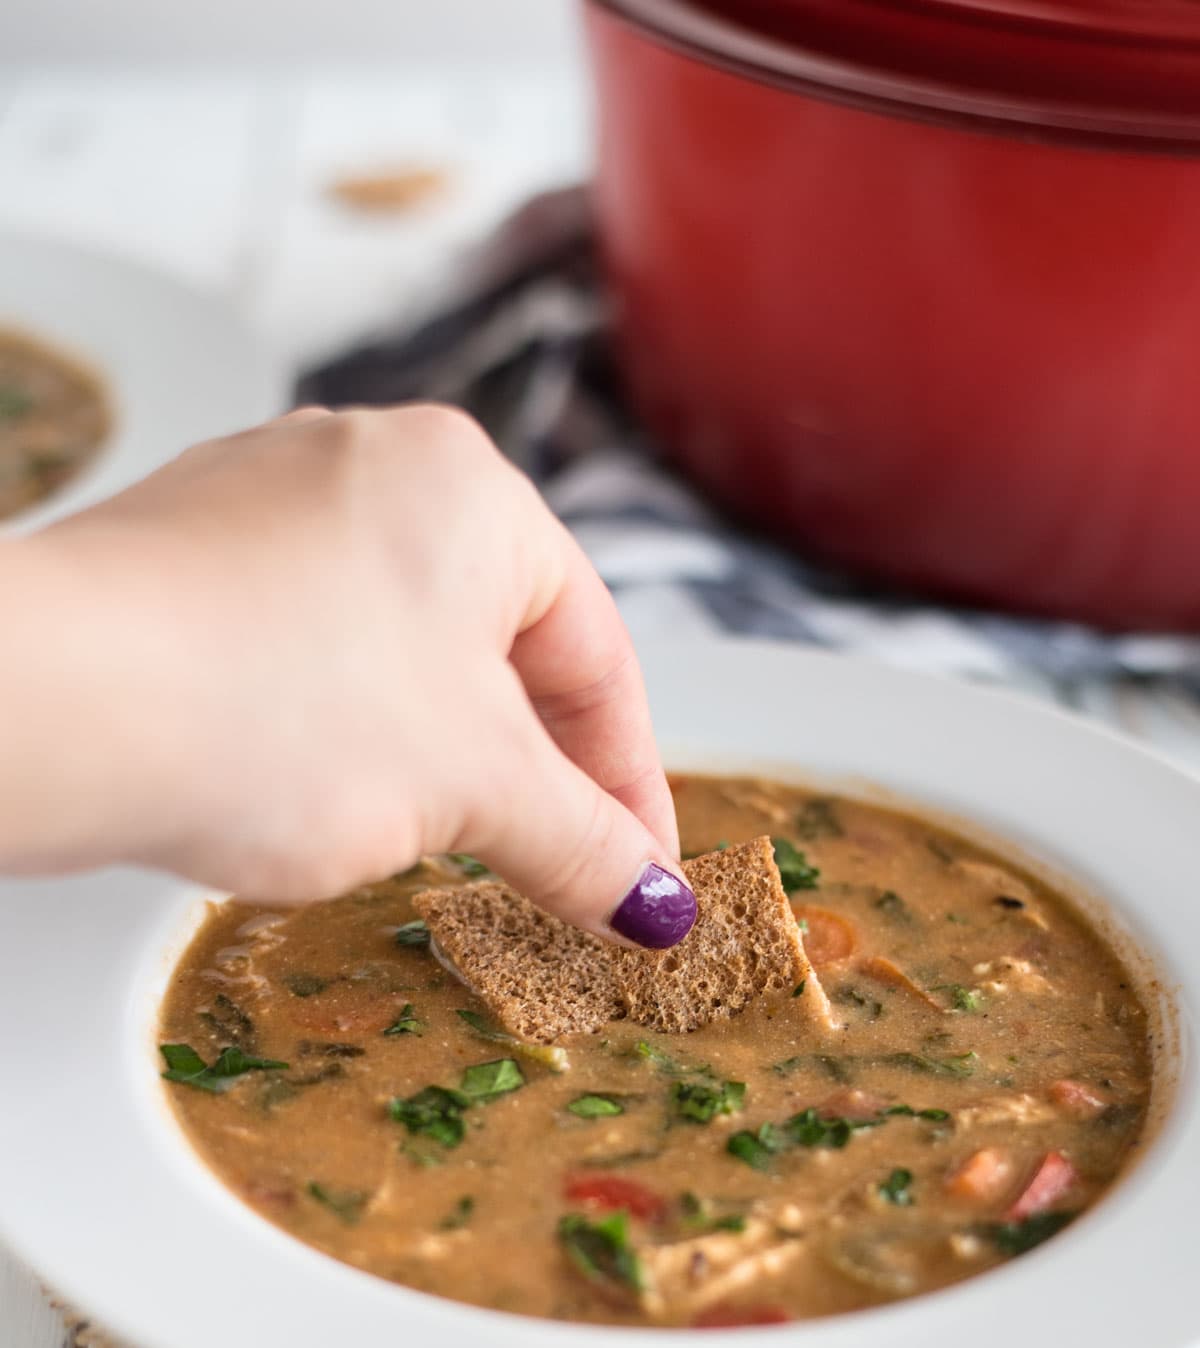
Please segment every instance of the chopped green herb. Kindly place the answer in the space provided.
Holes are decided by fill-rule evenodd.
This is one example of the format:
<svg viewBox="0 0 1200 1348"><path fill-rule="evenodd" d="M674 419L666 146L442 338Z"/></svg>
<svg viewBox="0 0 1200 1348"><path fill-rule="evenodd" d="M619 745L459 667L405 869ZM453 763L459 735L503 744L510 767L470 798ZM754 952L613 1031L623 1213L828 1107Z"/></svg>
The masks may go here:
<svg viewBox="0 0 1200 1348"><path fill-rule="evenodd" d="M198 1017L223 1042L223 1046L232 1045L249 1052L254 1046L256 1031L254 1023L250 1016L224 993L216 993L211 1007L198 1013Z"/></svg>
<svg viewBox="0 0 1200 1348"><path fill-rule="evenodd" d="M893 1170L887 1179L878 1186L879 1193L886 1201L896 1206L911 1206L915 1201L911 1191L913 1176L908 1169L898 1168Z"/></svg>
<svg viewBox="0 0 1200 1348"><path fill-rule="evenodd" d="M458 1230L467 1224L475 1208L475 1200L470 1194L460 1198L451 1212L439 1225L440 1230Z"/></svg>
<svg viewBox="0 0 1200 1348"><path fill-rule="evenodd" d="M886 890L874 902L874 907L889 917L899 921L912 922L912 913L904 899L894 891Z"/></svg>
<svg viewBox="0 0 1200 1348"><path fill-rule="evenodd" d="M1043 1212L1022 1221L989 1225L982 1228L982 1232L991 1239L1004 1255L1014 1256L1027 1252L1059 1232L1072 1221L1077 1214L1073 1212Z"/></svg>
<svg viewBox="0 0 1200 1348"><path fill-rule="evenodd" d="M807 979L802 979L793 990L792 997L795 998L804 994Z"/></svg>
<svg viewBox="0 0 1200 1348"><path fill-rule="evenodd" d="M907 1116L932 1121L944 1121L950 1119L949 1111L934 1108L917 1110L905 1103L884 1108L881 1112L882 1116Z"/></svg>
<svg viewBox="0 0 1200 1348"><path fill-rule="evenodd" d="M488 1023L484 1017L471 1010L460 1009L455 1012L470 1028L473 1032L486 1041L504 1044L515 1054L543 1064L556 1072L566 1071L570 1065L567 1051L560 1047L530 1043Z"/></svg>
<svg viewBox="0 0 1200 1348"><path fill-rule="evenodd" d="M220 1093L230 1088L239 1077L250 1071L283 1070L288 1068L289 1063L245 1054L241 1049L232 1046L223 1049L212 1065L206 1065L198 1053L187 1044L164 1044L159 1047L169 1069L162 1073L164 1079L214 1093Z"/></svg>
<svg viewBox="0 0 1200 1348"><path fill-rule="evenodd" d="M460 1084L461 1093L473 1100L488 1101L521 1088L527 1083L517 1062L510 1057L474 1065L464 1070Z"/></svg>
<svg viewBox="0 0 1200 1348"><path fill-rule="evenodd" d="M781 838L772 838L774 855L784 890L790 894L799 890L816 888L820 870L808 863L803 852L799 851L789 840Z"/></svg>
<svg viewBox="0 0 1200 1348"><path fill-rule="evenodd" d="M916 1072L942 1076L964 1078L972 1075L979 1060L977 1053L969 1052L940 1059L909 1052L900 1052L884 1055L877 1060L885 1065L903 1068Z"/></svg>
<svg viewBox="0 0 1200 1348"><path fill-rule="evenodd" d="M949 912L945 915L947 921L953 923L963 925L970 925L969 920L965 917L957 913Z"/></svg>
<svg viewBox="0 0 1200 1348"><path fill-rule="evenodd" d="M796 920L800 933L807 934L809 930L809 925L807 919L803 917L798 917Z"/></svg>
<svg viewBox="0 0 1200 1348"><path fill-rule="evenodd" d="M785 1148L786 1141L776 1126L765 1122L757 1131L743 1130L731 1135L727 1141L726 1150L752 1168L761 1171L768 1169L774 1155Z"/></svg>
<svg viewBox="0 0 1200 1348"><path fill-rule="evenodd" d="M736 1233L745 1231L746 1221L742 1215L731 1214L717 1219L713 1222L711 1230L715 1231L724 1230Z"/></svg>
<svg viewBox="0 0 1200 1348"><path fill-rule="evenodd" d="M629 1240L628 1213L620 1210L593 1221L577 1214L567 1214L559 1221L558 1236L568 1257L580 1272L590 1279L624 1284L636 1291L642 1291L644 1284L640 1262Z"/></svg>
<svg viewBox="0 0 1200 1348"><path fill-rule="evenodd" d="M342 1042L315 1042L307 1040L301 1040L296 1047L300 1056L320 1056L332 1058L357 1058L365 1055L365 1049L353 1044Z"/></svg>
<svg viewBox="0 0 1200 1348"><path fill-rule="evenodd" d="M821 1116L816 1108L811 1107L791 1117L783 1126L785 1133L794 1144L805 1147L844 1148L856 1131L876 1126L881 1123L881 1119L863 1121L850 1120L842 1117L826 1118Z"/></svg>
<svg viewBox="0 0 1200 1348"><path fill-rule="evenodd" d="M363 1210L370 1197L369 1193L356 1190L342 1190L332 1189L314 1181L309 1184L307 1190L310 1196L330 1210L347 1225L355 1225L360 1218Z"/></svg>
<svg viewBox="0 0 1200 1348"><path fill-rule="evenodd" d="M474 878L491 873L489 867L475 858L467 854L448 854L448 859L461 868L465 876L469 878Z"/></svg>
<svg viewBox="0 0 1200 1348"><path fill-rule="evenodd" d="M34 400L30 394L18 385L0 385L0 421L9 420L15 420L27 414L34 406Z"/></svg>
<svg viewBox="0 0 1200 1348"><path fill-rule="evenodd" d="M322 992L329 986L330 980L315 974L302 972L285 976L283 980L284 984L293 995L303 999Z"/></svg>
<svg viewBox="0 0 1200 1348"><path fill-rule="evenodd" d="M676 1081L671 1086L671 1098L677 1117L706 1125L718 1114L730 1114L740 1110L744 1102L746 1087L744 1083L728 1081L714 1087L703 1083Z"/></svg>
<svg viewBox="0 0 1200 1348"><path fill-rule="evenodd" d="M428 946L430 939L430 935L426 922L421 919L416 919L400 926L395 933L395 940L398 945L406 947L415 947Z"/></svg>
<svg viewBox="0 0 1200 1348"><path fill-rule="evenodd" d="M415 1016L413 1005L409 1002L402 1009L397 1019L388 1028L383 1031L384 1036L394 1036L410 1034L420 1037L423 1033L424 1023Z"/></svg>
<svg viewBox="0 0 1200 1348"><path fill-rule="evenodd" d="M811 798L801 807L797 814L794 827L798 837L805 841L812 841L820 838L844 836L844 830L836 811L835 803L831 799L821 798Z"/></svg>
<svg viewBox="0 0 1200 1348"><path fill-rule="evenodd" d="M611 1096L594 1094L585 1094L575 1098L567 1106L567 1111L578 1117L588 1119L616 1116L624 1113L624 1106Z"/></svg>
<svg viewBox="0 0 1200 1348"><path fill-rule="evenodd" d="M646 1040L638 1040L634 1046L634 1054L653 1065L657 1069L667 1075L682 1076L690 1070L668 1054Z"/></svg>
<svg viewBox="0 0 1200 1348"><path fill-rule="evenodd" d="M955 984L946 989L950 992L952 1005L955 1010L966 1013L978 1013L982 1008L984 999L982 993L977 990Z"/></svg>
<svg viewBox="0 0 1200 1348"><path fill-rule="evenodd" d="M407 1099L399 1098L391 1100L389 1108L392 1119L405 1125L409 1132L415 1135L425 1135L447 1148L458 1147L466 1133L462 1115L471 1102L467 1096L459 1092L436 1086L428 1086Z"/></svg>
<svg viewBox="0 0 1200 1348"><path fill-rule="evenodd" d="M402 1143L399 1150L420 1168L432 1168L444 1164L445 1158L438 1150L420 1146L412 1142L407 1141Z"/></svg>

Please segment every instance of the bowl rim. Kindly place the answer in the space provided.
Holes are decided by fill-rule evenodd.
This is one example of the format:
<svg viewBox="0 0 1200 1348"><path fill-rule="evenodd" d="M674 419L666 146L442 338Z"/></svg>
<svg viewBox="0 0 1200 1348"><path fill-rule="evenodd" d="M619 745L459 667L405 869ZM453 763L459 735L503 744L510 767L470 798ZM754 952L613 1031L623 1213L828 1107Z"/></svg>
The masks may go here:
<svg viewBox="0 0 1200 1348"><path fill-rule="evenodd" d="M1200 866L1200 835L1189 825L1200 805L1200 782L1114 733L1026 697L769 642L709 638L641 649L665 758L678 767L766 768L811 780L862 778L933 813L963 813L1053 870L1069 870L1104 902L1131 947L1143 950L1171 983L1162 1034L1177 1071L1163 1075L1174 1105L1143 1155L1111 1193L1063 1236L1008 1267L905 1303L768 1330L729 1331L721 1343L785 1342L833 1348L920 1348L972 1321L973 1348L1007 1348L1016 1322L1029 1348L1057 1348L1065 1314L1095 1348L1123 1346L1134 1329L1159 1348L1181 1348L1200 1334L1200 1313L1189 1293L1190 1206L1200 1195L1200 1088L1191 1053L1196 1016L1191 990L1200 977L1200 908L1189 903L1188 879ZM124 1341L140 1348L260 1348L264 1342L323 1348L332 1340L367 1343L399 1328L457 1348L483 1339L496 1348L540 1348L569 1341L605 1348L661 1348L663 1331L565 1325L459 1305L385 1282L319 1254L259 1217L212 1177L184 1139L158 1079L152 1051L154 1009L205 892L146 872L112 871L68 879L0 884L0 1015L23 1028L10 1051L10 1078L31 1083L0 1116L0 1235L53 1289ZM1128 1287L1129 1224L1137 1223L1137 1296ZM1128 848L1123 832L1097 824L1116 809L1144 854Z"/></svg>

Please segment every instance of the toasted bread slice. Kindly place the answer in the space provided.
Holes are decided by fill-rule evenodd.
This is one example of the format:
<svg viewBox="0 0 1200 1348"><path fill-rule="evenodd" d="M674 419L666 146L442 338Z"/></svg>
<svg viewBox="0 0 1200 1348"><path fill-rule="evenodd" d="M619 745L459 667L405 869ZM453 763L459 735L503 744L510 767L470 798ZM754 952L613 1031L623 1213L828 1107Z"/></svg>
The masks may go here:
<svg viewBox="0 0 1200 1348"><path fill-rule="evenodd" d="M629 1018L654 1029L681 1033L736 1014L759 994L792 992L801 981L812 982L815 996L806 1009L812 1009L822 994L805 955L797 922L781 884L770 839L765 836L684 862L683 869L698 898L697 921L683 942L664 952L645 952L613 947L619 982Z"/></svg>
<svg viewBox="0 0 1200 1348"><path fill-rule="evenodd" d="M485 882L471 885L423 891L414 898L415 909L423 917L438 948L483 1001L503 1027L521 1038L545 1044L570 1033L590 1032L625 1014L609 944L548 914L500 882Z"/></svg>
<svg viewBox="0 0 1200 1348"><path fill-rule="evenodd" d="M830 1024L829 1005L804 953L798 926L782 887L769 838L764 837L683 863L683 870L698 896L699 912L695 926L680 945L663 952L635 951L600 940L550 916L502 884L490 883L421 892L413 901L438 946L507 1030L536 1042L550 1042L568 1033L589 1032L624 1016L658 1030L683 1032L738 1013L758 994L790 993L804 980L803 1013L820 1024Z"/></svg>

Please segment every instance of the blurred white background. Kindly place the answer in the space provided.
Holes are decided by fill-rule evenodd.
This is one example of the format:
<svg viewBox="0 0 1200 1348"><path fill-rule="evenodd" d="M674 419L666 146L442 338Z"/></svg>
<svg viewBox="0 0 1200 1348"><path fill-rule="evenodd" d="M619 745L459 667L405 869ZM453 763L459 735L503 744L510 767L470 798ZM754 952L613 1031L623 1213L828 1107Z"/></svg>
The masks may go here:
<svg viewBox="0 0 1200 1348"><path fill-rule="evenodd" d="M307 0L205 0L6 0L0 7L0 63L182 61L266 64L361 61L387 65L451 59L488 64L501 60L536 66L573 61L576 48L576 9L574 0Z"/></svg>

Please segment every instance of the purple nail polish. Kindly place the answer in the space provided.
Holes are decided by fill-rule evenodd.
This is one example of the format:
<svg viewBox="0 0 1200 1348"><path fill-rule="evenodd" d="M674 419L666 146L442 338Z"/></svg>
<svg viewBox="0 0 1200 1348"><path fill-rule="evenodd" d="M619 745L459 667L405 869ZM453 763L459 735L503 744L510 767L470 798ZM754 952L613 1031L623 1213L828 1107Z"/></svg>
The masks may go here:
<svg viewBox="0 0 1200 1348"><path fill-rule="evenodd" d="M664 949L679 943L693 927L697 913L696 896L681 879L654 863L648 863L639 878L612 915L610 925L615 932L638 945L652 949Z"/></svg>

